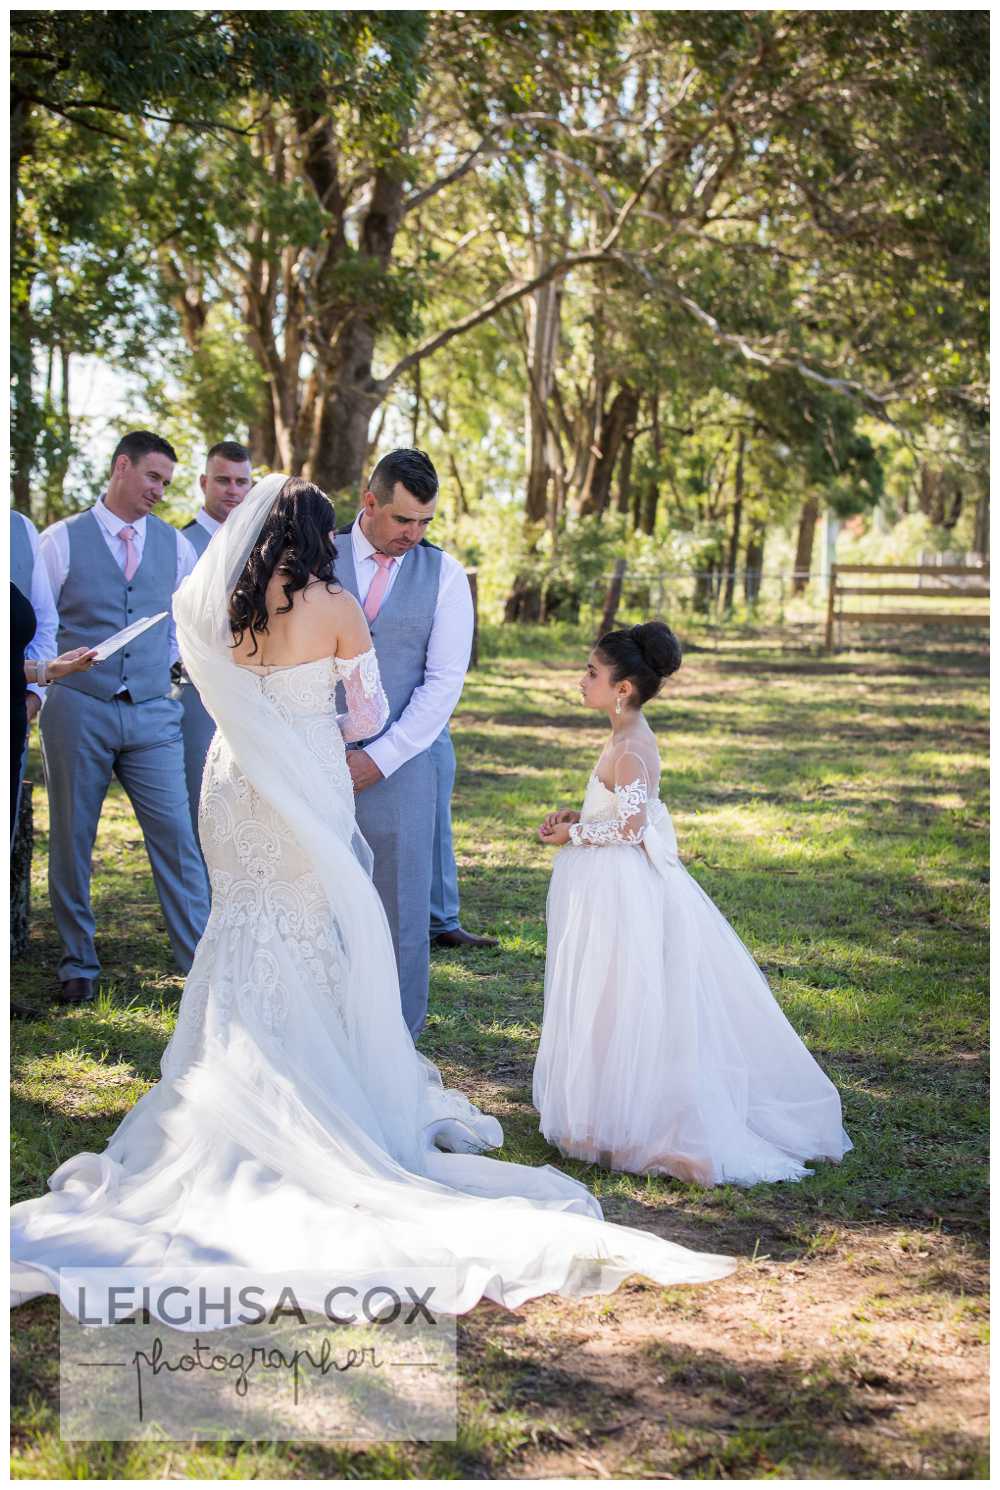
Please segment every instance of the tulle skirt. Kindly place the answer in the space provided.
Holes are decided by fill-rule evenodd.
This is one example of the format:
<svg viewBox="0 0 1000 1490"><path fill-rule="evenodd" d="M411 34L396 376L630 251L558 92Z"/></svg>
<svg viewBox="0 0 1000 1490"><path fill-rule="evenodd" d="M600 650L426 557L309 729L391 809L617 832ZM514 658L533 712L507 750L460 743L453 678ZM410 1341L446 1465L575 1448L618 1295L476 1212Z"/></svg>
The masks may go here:
<svg viewBox="0 0 1000 1490"><path fill-rule="evenodd" d="M544 1137L565 1155L616 1170L667 1175L706 1185L796 1180L811 1173L804 1160L841 1158L853 1146L843 1128L839 1095L786 1019L751 955L720 912L678 861L668 814L662 808L647 834L646 845L567 846L556 857L547 905L548 936L543 1027L532 1088Z"/></svg>
<svg viewBox="0 0 1000 1490"><path fill-rule="evenodd" d="M440 1312L463 1313L485 1297L511 1309L540 1294L580 1295L610 1291L634 1273L664 1284L707 1282L733 1271L733 1258L692 1251L650 1233L603 1222L599 1204L585 1186L553 1167L500 1162L479 1151L503 1144L501 1125L442 1083L436 1069L416 1052L396 1004L391 1022L377 1013L378 990L359 985L345 962L337 914L289 835L281 835L237 779L228 785L210 756L205 797L219 795L220 844L207 839L214 909L186 985L176 1032L163 1058L162 1079L127 1115L102 1153L81 1153L63 1163L49 1179L49 1193L12 1207L13 1303L51 1291L76 1313L79 1300L60 1269L119 1268L153 1287L202 1270L283 1274L302 1269L337 1277L430 1267L446 1270L434 1297ZM374 886L370 891L370 935L389 938Z"/></svg>

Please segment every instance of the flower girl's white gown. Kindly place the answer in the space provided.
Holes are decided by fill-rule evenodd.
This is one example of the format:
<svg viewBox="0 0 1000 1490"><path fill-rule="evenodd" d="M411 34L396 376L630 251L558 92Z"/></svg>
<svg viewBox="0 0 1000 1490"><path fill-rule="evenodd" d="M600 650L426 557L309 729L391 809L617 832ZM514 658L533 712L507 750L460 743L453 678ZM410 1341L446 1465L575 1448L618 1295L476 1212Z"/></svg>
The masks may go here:
<svg viewBox="0 0 1000 1490"><path fill-rule="evenodd" d="M659 761L654 739L643 720L630 738L608 748L597 766L613 789L593 773L571 841L556 856L548 900L548 936L543 1027L534 1074L533 1094L544 1137L565 1155L633 1173L662 1173L707 1185L801 1179L806 1159L839 1159L853 1146L842 1126L840 1097L784 1016L743 942L680 862L670 814L658 799Z"/></svg>
<svg viewBox="0 0 1000 1490"><path fill-rule="evenodd" d="M500 1124L442 1085L437 1070L417 1053L402 1017L391 937L379 897L360 862L344 739L376 734L387 716L374 651L348 662L332 657L285 668L255 670L232 661L226 599L284 478L265 478L224 526L174 601L184 661L219 726L205 768L199 827L213 890L211 916L184 990L176 1030L162 1060L162 1079L127 1115L102 1153L79 1153L51 1175L49 1194L13 1207L13 1300L60 1290L59 1268L140 1268L143 1283L171 1283L180 1269L312 1270L339 1277L426 1265L450 1270L434 1296L441 1312L464 1312L484 1296L511 1307L542 1293L582 1294L608 1291L636 1272L665 1284L707 1281L732 1271L732 1259L691 1251L647 1233L603 1222L599 1205L584 1186L555 1169L497 1162L477 1152L503 1143ZM334 700L338 681L346 684L349 714L338 723Z"/></svg>

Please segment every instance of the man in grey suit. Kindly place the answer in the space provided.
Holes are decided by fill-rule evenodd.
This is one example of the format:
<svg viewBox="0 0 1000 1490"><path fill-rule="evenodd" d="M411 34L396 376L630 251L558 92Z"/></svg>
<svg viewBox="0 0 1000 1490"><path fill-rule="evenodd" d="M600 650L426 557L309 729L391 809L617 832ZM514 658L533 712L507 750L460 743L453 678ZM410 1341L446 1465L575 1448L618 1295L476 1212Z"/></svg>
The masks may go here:
<svg viewBox="0 0 1000 1490"><path fill-rule="evenodd" d="M393 450L379 461L364 492L362 508L354 523L337 534L337 578L361 602L369 623L390 710L388 725L376 739L358 742L347 756L355 788L357 821L374 854L374 880L387 914L398 962L403 1014L415 1038L425 1023L428 1003L430 899L438 785L437 753L450 747L447 724L461 693L470 655L473 625L471 591L462 565L425 539L438 496L438 479L430 459L418 449Z"/></svg>
<svg viewBox="0 0 1000 1490"><path fill-rule="evenodd" d="M91 860L103 802L113 773L123 785L140 822L175 961L186 973L207 920L209 905L207 878L191 827L184 773L180 702L170 697L170 666L179 651L169 615L94 667L49 686L41 715L42 748L50 805L49 890L54 917L65 951L59 968L60 1002L81 1003L94 999L100 967L94 942L95 923L90 900ZM107 490L94 506L45 530L38 553L46 568L59 614L58 651L96 643L145 616L170 610L173 592L194 566L197 556L182 534L152 514L172 479L176 457L171 445L154 433L139 431L126 435L115 448Z"/></svg>
<svg viewBox="0 0 1000 1490"><path fill-rule="evenodd" d="M33 523L26 516L12 509L10 513L10 546L11 580L31 603L36 619L36 633L25 651L25 659L35 661L53 658L57 655L58 618L45 565L38 562L39 538ZM40 710L45 690L34 684L29 684L26 704L29 729ZM27 756L27 741L20 766L22 777ZM15 805L14 817L16 822L17 810Z"/></svg>
<svg viewBox="0 0 1000 1490"><path fill-rule="evenodd" d="M213 445L207 453L205 471L198 480L205 501L195 517L182 531L200 559L214 535L230 515L243 501L252 484L251 458L249 450L236 441L226 440ZM182 729L187 790L193 829L198 839L198 814L205 761L215 730L215 723L204 707L197 691L177 665L174 672L179 673L179 692L183 710Z"/></svg>

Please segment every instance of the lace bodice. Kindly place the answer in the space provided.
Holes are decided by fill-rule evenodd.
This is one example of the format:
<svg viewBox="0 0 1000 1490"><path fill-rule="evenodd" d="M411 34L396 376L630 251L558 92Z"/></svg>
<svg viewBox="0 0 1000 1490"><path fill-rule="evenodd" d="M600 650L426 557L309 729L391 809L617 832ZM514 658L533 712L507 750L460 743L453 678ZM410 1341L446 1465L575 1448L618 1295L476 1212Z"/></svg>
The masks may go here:
<svg viewBox="0 0 1000 1490"><path fill-rule="evenodd" d="M575 846L621 844L638 845L642 843L647 826L648 787L644 776L640 775L630 782L616 783L614 789L608 788L594 772L590 777L580 822L572 825L569 831L570 840Z"/></svg>
<svg viewBox="0 0 1000 1490"><path fill-rule="evenodd" d="M642 845L650 822L650 808L657 817L660 764L656 740L644 721L640 720L621 734L613 735L604 749L588 784L580 821L569 828L569 840L575 846Z"/></svg>
<svg viewBox="0 0 1000 1490"><path fill-rule="evenodd" d="M376 736L388 720L389 706L381 683L375 650L371 648L353 658L328 657L290 666L267 666L239 664L259 679L261 689L288 720L297 717L312 719L335 715L335 691L338 683L344 684L347 712L336 717L343 739L348 742Z"/></svg>

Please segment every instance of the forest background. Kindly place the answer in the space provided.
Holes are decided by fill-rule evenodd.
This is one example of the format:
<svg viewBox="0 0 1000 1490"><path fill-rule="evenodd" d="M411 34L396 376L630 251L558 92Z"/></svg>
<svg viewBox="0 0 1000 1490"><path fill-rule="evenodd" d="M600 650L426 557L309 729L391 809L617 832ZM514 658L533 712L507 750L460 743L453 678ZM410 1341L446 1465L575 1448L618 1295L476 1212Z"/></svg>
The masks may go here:
<svg viewBox="0 0 1000 1490"><path fill-rule="evenodd" d="M206 446L228 436L249 442L256 467L308 475L350 510L376 452L395 442L426 447L443 477L437 539L479 570L480 601L490 619L572 619L621 556L633 575L693 575L690 604L730 616L753 604L764 576L779 572L807 595L823 531L842 557L911 561L935 549L985 557L988 545L986 314L988 259L988 17L985 11L59 11L12 14L13 502L42 526L95 500L117 433L150 424L174 441L182 461L166 516L188 519ZM95 368L110 376L100 410L80 397Z"/></svg>

